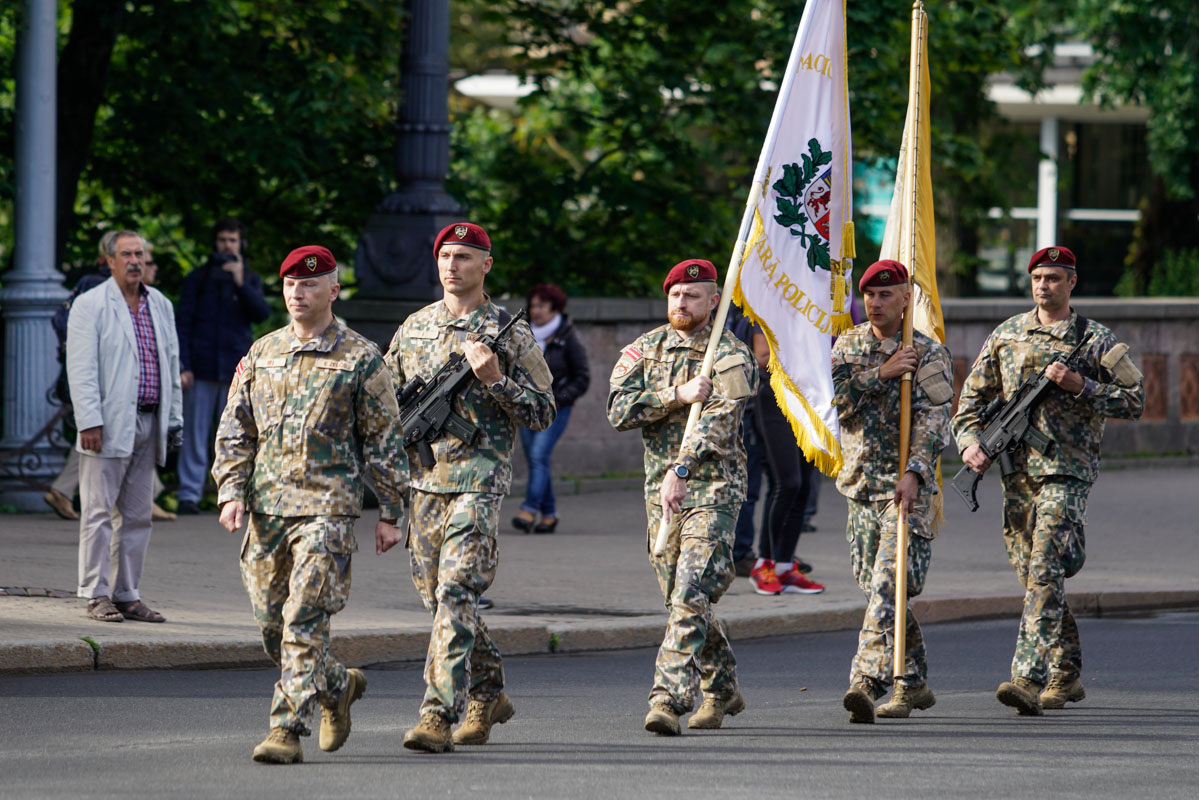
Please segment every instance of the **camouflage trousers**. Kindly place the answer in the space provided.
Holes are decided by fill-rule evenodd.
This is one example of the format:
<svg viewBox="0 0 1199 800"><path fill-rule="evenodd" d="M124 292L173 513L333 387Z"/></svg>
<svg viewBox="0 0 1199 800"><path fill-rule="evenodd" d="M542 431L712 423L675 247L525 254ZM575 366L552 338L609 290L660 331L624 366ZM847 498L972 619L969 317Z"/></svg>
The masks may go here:
<svg viewBox="0 0 1199 800"><path fill-rule="evenodd" d="M847 497L848 507L847 539L851 545L851 560L854 577L867 599L867 606L859 636L858 647L851 666L850 683L867 677L880 691L892 683L894 668L894 646L898 516L896 504L890 500L862 501ZM931 561L932 533L928 524L929 507L926 498L918 499L908 517L907 595L910 599L921 594ZM915 688L925 683L927 676L926 649L918 622L908 605L906 610L904 670L899 682Z"/></svg>
<svg viewBox="0 0 1199 800"><path fill-rule="evenodd" d="M694 708L697 685L704 695L728 700L738 689L736 661L729 642L725 625L715 617L712 608L733 581L732 545L739 505L690 508L674 516L667 552L660 559L652 553L662 515L661 506L647 502L649 559L658 581L669 615L666 632L656 658L654 683L649 697L650 703L664 703L681 715Z"/></svg>
<svg viewBox="0 0 1199 800"><path fill-rule="evenodd" d="M1090 484L1077 478L1062 476L1033 477L1025 473L1014 473L1003 477L1004 497L1004 540L1008 558L1025 590L1024 607L1011 668L1012 677L1024 677L1040 684L1046 684L1050 672L1062 673L1068 677L1080 677L1082 664L1081 647L1077 625L1069 609L1065 591L1065 579L1077 574L1085 562L1085 516Z"/></svg>
<svg viewBox="0 0 1199 800"><path fill-rule="evenodd" d="M240 559L241 575L259 625L266 653L281 670L281 676L275 687L270 713L270 727L283 727L305 736L310 735L317 705L335 705L347 685L347 670L330 653L330 617L345 607L351 587L351 553L357 549L353 531L354 517L282 517L251 512Z"/></svg>
<svg viewBox="0 0 1199 800"><path fill-rule="evenodd" d="M414 584L424 604L434 617L424 674L427 689L420 710L422 715L432 710L455 723L465 709L467 698L488 701L497 697L505 685L502 658L478 612L479 596L493 583L498 561L497 532L501 495L488 493L429 494L415 489L411 491L410 533L408 539Z"/></svg>

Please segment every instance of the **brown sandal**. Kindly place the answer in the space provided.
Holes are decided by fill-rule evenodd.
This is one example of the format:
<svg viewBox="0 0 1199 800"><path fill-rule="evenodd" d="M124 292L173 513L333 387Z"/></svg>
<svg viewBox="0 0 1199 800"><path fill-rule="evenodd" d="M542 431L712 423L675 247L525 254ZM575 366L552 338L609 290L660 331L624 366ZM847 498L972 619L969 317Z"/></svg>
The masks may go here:
<svg viewBox="0 0 1199 800"><path fill-rule="evenodd" d="M99 621L110 622L124 622L124 615L117 609L111 601L108 596L100 596L89 601L87 605L87 616L92 619Z"/></svg>
<svg viewBox="0 0 1199 800"><path fill-rule="evenodd" d="M138 599L134 601L116 603L114 608L126 619L143 622L160 623L165 622L165 618L159 613L151 609Z"/></svg>

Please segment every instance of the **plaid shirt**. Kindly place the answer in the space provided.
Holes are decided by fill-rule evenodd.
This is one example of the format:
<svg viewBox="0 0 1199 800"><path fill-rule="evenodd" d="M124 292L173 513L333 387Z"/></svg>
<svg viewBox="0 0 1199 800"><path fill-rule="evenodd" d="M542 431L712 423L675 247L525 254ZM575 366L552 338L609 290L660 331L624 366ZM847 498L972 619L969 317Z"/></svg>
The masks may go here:
<svg viewBox="0 0 1199 800"><path fill-rule="evenodd" d="M137 400L139 405L159 403L160 393L159 367L155 333L148 303L148 296L143 286L140 293L137 311L130 309L137 345L140 368Z"/></svg>

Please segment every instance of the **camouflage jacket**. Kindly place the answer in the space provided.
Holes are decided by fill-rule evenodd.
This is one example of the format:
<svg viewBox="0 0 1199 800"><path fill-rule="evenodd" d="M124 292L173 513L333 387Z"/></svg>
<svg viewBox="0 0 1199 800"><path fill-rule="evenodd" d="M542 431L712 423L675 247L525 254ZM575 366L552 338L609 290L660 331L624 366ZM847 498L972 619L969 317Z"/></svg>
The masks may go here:
<svg viewBox="0 0 1199 800"><path fill-rule="evenodd" d="M1034 411L1031 424L1057 443L1048 457L1022 444L1013 454L1014 469L1034 476L1067 475L1092 483L1097 479L1105 417L1139 419L1144 409L1144 391L1141 374L1128 356L1126 345L1119 344L1110 329L1089 319L1085 330L1093 335L1078 359L1085 385L1077 398L1055 386ZM1076 314L1047 326L1041 325L1035 308L1002 322L988 337L963 386L953 424L959 453L978 441L985 426L981 414L995 396L1011 397L1023 381L1038 374L1055 356L1068 354L1077 344Z"/></svg>
<svg viewBox="0 0 1199 800"><path fill-rule="evenodd" d="M862 323L839 337L832 350L832 373L835 391L834 401L840 422L843 465L837 477L837 488L843 495L862 501L892 498L899 475L899 430L901 379L880 380L879 369L903 343L901 331L886 339L876 339L869 323ZM936 460L949 441L949 415L952 396L952 369L949 351L933 339L915 330L912 343L918 358L912 389L912 415L909 453L906 470L917 473L921 480L920 495L937 493Z"/></svg>
<svg viewBox="0 0 1199 800"><path fill-rule="evenodd" d="M290 324L257 340L237 366L217 433L213 474L219 488L219 503L241 499L252 512L281 516L358 516L361 511L365 471L380 501L380 519L397 519L402 515L407 471L392 379L375 344L335 319L322 334L305 342L294 335Z"/></svg>
<svg viewBox="0 0 1199 800"><path fill-rule="evenodd" d="M618 430L643 429L646 501L660 505L659 490L667 469L680 461L692 471L683 508L742 503L745 492L746 460L742 434L742 420L746 403L758 390L757 362L745 344L724 329L713 361L713 394L704 404L701 418L679 454L690 408L675 398L675 388L698 375L711 332L711 324L685 340L668 323L647 333L623 349L611 375L607 406L609 422Z"/></svg>
<svg viewBox="0 0 1199 800"><path fill-rule="evenodd" d="M555 420L556 408L551 388L552 377L528 325L522 321L513 326L499 367L505 376L503 387L496 392L475 380L455 404L455 412L481 431L474 444L468 446L447 431L431 444L436 463L431 469L422 466L414 448L410 453L410 485L422 491L434 493L484 492L504 494L510 489L512 471L510 462L518 426L538 431L547 429ZM397 393L409 379L419 376L428 382L454 352L461 352L461 343L475 333L495 336L500 328L498 308L487 299L482 306L464 318L455 318L440 300L410 315L396 332L384 360L391 367Z"/></svg>

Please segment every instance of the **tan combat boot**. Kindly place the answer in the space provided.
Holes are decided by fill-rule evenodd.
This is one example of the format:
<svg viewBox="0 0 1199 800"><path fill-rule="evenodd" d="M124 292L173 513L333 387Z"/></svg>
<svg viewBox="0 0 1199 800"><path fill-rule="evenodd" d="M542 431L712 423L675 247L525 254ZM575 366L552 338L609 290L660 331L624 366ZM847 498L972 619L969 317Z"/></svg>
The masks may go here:
<svg viewBox="0 0 1199 800"><path fill-rule="evenodd" d="M515 715L514 707L505 693L501 692L497 697L489 701L471 700L468 706L466 720L452 736L453 743L461 745L482 745L488 741L491 727L496 724L503 724Z"/></svg>
<svg viewBox="0 0 1199 800"><path fill-rule="evenodd" d="M403 746L408 749L434 753L451 752L454 748L450 733L450 723L441 715L431 711L425 713L417 726L406 732L403 741Z"/></svg>
<svg viewBox="0 0 1199 800"><path fill-rule="evenodd" d="M729 699L722 699L712 696L705 696L702 706L688 721L688 727L692 729L719 729L725 716L734 716L745 709L746 705L742 695L738 690Z"/></svg>
<svg viewBox="0 0 1199 800"><path fill-rule="evenodd" d="M851 685L843 698L843 707L850 712L850 723L873 723L875 716L874 702L877 697L874 687L869 680L860 678Z"/></svg>
<svg viewBox="0 0 1199 800"><path fill-rule="evenodd" d="M647 731L666 736L676 736L680 734L679 715L667 706L662 704L651 704L650 709L645 719L644 726Z"/></svg>
<svg viewBox="0 0 1199 800"><path fill-rule="evenodd" d="M303 755L299 737L294 731L280 727L274 727L269 732L266 738L254 749L252 757L254 761L261 763L287 764L294 763L299 763L303 761Z"/></svg>
<svg viewBox="0 0 1199 800"><path fill-rule="evenodd" d="M891 699L887 702L877 707L876 711L877 717L888 718L907 718L913 708L919 710L925 710L933 706L936 701L931 689L925 684L915 688L910 688L902 684L896 684Z"/></svg>
<svg viewBox="0 0 1199 800"><path fill-rule="evenodd" d="M347 685L334 707L322 707L322 720L319 738L319 746L321 750L330 752L338 750L346 742L351 730L350 705L362 696L368 681L360 669L347 669Z"/></svg>
<svg viewBox="0 0 1199 800"><path fill-rule="evenodd" d="M1078 702L1085 698L1085 690L1078 677L1071 677L1058 673L1052 673L1046 689L1039 695L1043 709L1062 709L1067 702Z"/></svg>
<svg viewBox="0 0 1199 800"><path fill-rule="evenodd" d="M1042 715L1042 705L1039 696L1042 690L1042 686L1027 677L1015 677L1009 682L1001 683L996 692L997 699L1003 704L1017 709L1020 715L1035 716Z"/></svg>

